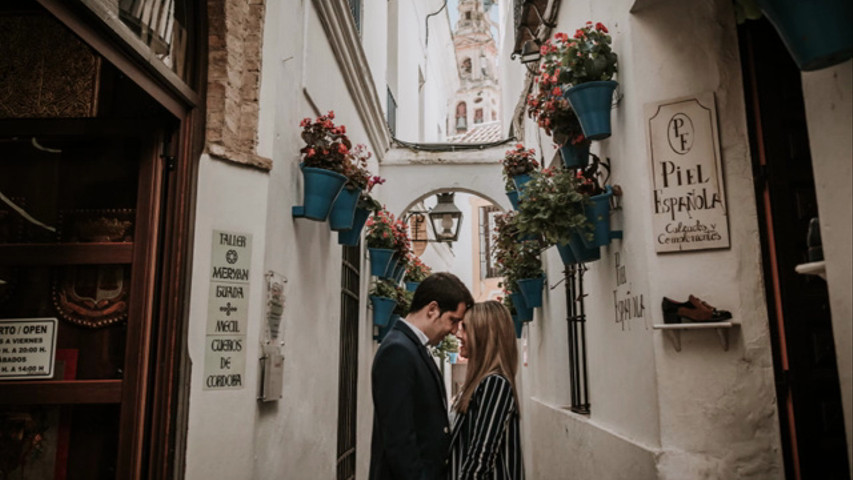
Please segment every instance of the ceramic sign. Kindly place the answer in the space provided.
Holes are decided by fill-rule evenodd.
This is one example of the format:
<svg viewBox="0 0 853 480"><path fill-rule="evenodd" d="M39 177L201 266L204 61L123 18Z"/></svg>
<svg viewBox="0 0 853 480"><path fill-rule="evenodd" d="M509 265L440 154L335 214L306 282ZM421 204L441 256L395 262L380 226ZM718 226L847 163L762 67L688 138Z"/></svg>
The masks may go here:
<svg viewBox="0 0 853 480"><path fill-rule="evenodd" d="M708 92L699 95L645 105L646 128L648 153L651 161L652 183L653 239L657 253L726 248L730 245L714 95Z"/></svg>

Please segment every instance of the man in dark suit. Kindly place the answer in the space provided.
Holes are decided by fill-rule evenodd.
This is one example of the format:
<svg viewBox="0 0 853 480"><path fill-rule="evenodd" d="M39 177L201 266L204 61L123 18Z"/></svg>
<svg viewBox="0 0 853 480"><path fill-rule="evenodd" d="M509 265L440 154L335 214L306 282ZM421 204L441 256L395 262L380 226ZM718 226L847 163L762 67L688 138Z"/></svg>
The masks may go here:
<svg viewBox="0 0 853 480"><path fill-rule="evenodd" d="M456 331L466 311L474 302L468 288L455 276L444 271L432 275L420 283L414 295L408 315L396 323L383 340L375 356L372 369L372 390L374 410L370 471L370 480L425 480L446 479L448 474L448 454L451 436L447 412L447 400L443 379L426 345L436 345L447 335Z"/></svg>

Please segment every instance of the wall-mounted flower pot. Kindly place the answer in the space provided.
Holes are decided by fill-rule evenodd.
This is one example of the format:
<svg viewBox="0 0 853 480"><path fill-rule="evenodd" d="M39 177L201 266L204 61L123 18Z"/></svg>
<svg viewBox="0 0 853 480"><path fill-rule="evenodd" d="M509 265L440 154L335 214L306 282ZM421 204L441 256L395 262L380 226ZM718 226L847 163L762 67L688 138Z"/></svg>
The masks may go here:
<svg viewBox="0 0 853 480"><path fill-rule="evenodd" d="M528 322L533 320L533 308L529 307L526 302L523 295L519 292L511 292L510 295L513 305L516 310L518 319L523 322Z"/></svg>
<svg viewBox="0 0 853 480"><path fill-rule="evenodd" d="M573 265L582 262L575 257L569 244L555 244L557 250L564 265Z"/></svg>
<svg viewBox="0 0 853 480"><path fill-rule="evenodd" d="M517 190L512 190L514 191L507 191L506 194L510 201L511 205L514 210L518 211L519 205L519 194Z"/></svg>
<svg viewBox="0 0 853 480"><path fill-rule="evenodd" d="M456 364L458 360L458 352L449 352L448 355L449 363L452 364Z"/></svg>
<svg viewBox="0 0 853 480"><path fill-rule="evenodd" d="M398 267L401 262L398 254L394 251L390 260L386 267L384 273L380 276L387 279L391 280L395 280L396 275Z"/></svg>
<svg viewBox="0 0 853 480"><path fill-rule="evenodd" d="M592 140L600 140L608 138L611 134L611 127L610 116L613 93L618 83L609 79L608 81L595 81L583 83L569 88L565 94L568 99L580 122L585 138Z"/></svg>
<svg viewBox="0 0 853 480"><path fill-rule="evenodd" d="M545 279L544 275L535 278L521 279L517 281L519 289L524 297L526 304L529 308L542 307L542 295Z"/></svg>
<svg viewBox="0 0 853 480"><path fill-rule="evenodd" d="M587 218L593 226L593 237L591 241L584 235L581 236L584 246L588 248L603 246L610 243L610 199L613 193L611 186L606 186L604 193L590 197L591 203L584 207Z"/></svg>
<svg viewBox="0 0 853 480"><path fill-rule="evenodd" d="M570 141L560 147L560 153L566 168L571 169L583 168L588 165L589 159L590 141L585 139L581 142L573 145Z"/></svg>
<svg viewBox="0 0 853 480"><path fill-rule="evenodd" d="M600 247L586 247L580 234L574 233L568 243L574 258L580 263L584 263L599 260L600 258Z"/></svg>
<svg viewBox="0 0 853 480"><path fill-rule="evenodd" d="M522 333L524 322L520 321L517 314L511 316L514 326L517 339L522 337Z"/></svg>
<svg viewBox="0 0 853 480"><path fill-rule="evenodd" d="M758 0L758 6L776 29L800 69L806 71L821 69L843 62L853 57L853 2L847 0Z"/></svg>
<svg viewBox="0 0 853 480"><path fill-rule="evenodd" d="M297 218L303 217L319 221L324 221L328 218L333 202L341 191L347 179L344 175L328 170L310 167L301 167L303 178L303 206L292 206L292 215Z"/></svg>
<svg viewBox="0 0 853 480"><path fill-rule="evenodd" d="M392 313L391 318L386 326L377 327L377 333L373 337L377 342L381 342L387 334L393 327L397 320L401 318L399 315L393 314Z"/></svg>
<svg viewBox="0 0 853 480"><path fill-rule="evenodd" d="M362 190L357 188L348 188L344 187L341 191L333 203L329 217L330 228L334 231L340 231L352 229L354 225L356 207Z"/></svg>
<svg viewBox="0 0 853 480"><path fill-rule="evenodd" d="M371 295L370 297L369 297L373 307L373 312L372 317L374 325L382 327L388 325L393 311L397 303L395 299Z"/></svg>
<svg viewBox="0 0 853 480"><path fill-rule="evenodd" d="M392 274L392 278L399 284L406 272L406 268L407 266L405 262L398 262L394 269Z"/></svg>
<svg viewBox="0 0 853 480"><path fill-rule="evenodd" d="M410 292L414 292L417 288L420 283L421 282L414 282L406 281L405 284L405 289Z"/></svg>
<svg viewBox="0 0 853 480"><path fill-rule="evenodd" d="M370 256L370 274L379 277L384 277L387 269L392 260L395 251L391 249L369 248L368 249ZM396 263L394 263L395 267Z"/></svg>
<svg viewBox="0 0 853 480"><path fill-rule="evenodd" d="M338 243L342 245L351 246L357 245L361 237L361 232L370 214L370 210L356 207L352 229L346 230L338 231Z"/></svg>
<svg viewBox="0 0 853 480"><path fill-rule="evenodd" d="M524 191L525 185L532 179L531 175L527 174L522 174L520 175L516 175L512 177L514 183L519 194L522 195Z"/></svg>

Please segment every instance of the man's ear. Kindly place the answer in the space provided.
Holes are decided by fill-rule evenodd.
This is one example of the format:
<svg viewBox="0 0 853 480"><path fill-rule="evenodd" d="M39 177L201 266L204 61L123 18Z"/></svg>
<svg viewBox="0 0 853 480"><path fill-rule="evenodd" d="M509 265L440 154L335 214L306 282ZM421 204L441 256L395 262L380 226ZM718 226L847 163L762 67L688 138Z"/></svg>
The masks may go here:
<svg viewBox="0 0 853 480"><path fill-rule="evenodd" d="M440 307L436 301L431 301L427 306L427 316L430 321L434 320L440 316Z"/></svg>

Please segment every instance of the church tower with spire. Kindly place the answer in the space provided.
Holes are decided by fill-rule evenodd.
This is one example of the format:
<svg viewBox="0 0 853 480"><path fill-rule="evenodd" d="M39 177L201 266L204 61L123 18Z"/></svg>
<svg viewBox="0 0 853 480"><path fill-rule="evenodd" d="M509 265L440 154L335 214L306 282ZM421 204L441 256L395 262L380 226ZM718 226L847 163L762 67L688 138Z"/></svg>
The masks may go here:
<svg viewBox="0 0 853 480"><path fill-rule="evenodd" d="M448 110L448 140L479 143L499 139L501 131L500 126L500 95L498 87L497 56L497 47L492 31L492 22L489 17L487 9L493 5L495 1L488 1L485 7L483 0L459 0L458 7L459 16L454 33L454 46L459 71L460 87L451 100Z"/></svg>

